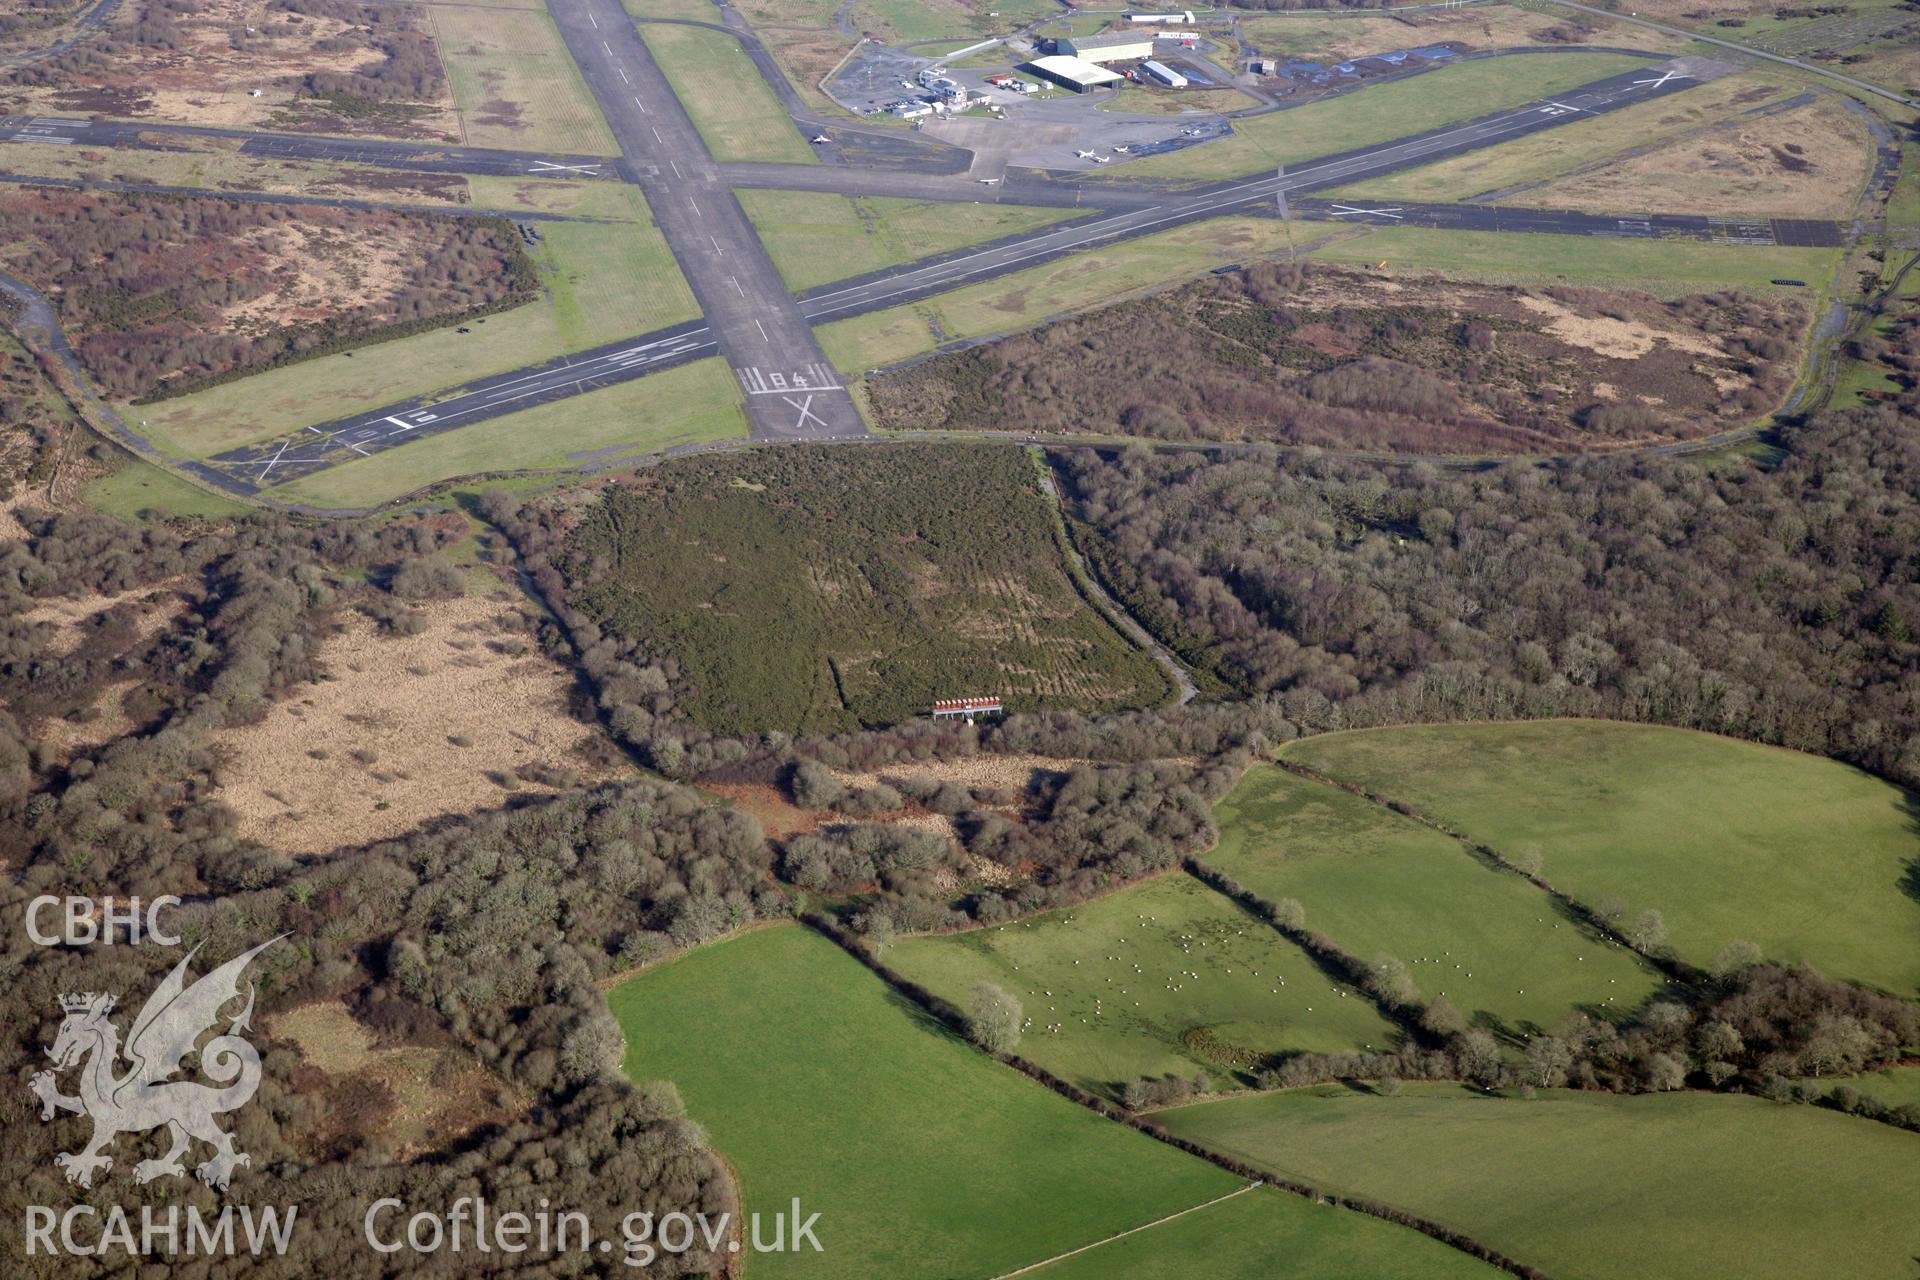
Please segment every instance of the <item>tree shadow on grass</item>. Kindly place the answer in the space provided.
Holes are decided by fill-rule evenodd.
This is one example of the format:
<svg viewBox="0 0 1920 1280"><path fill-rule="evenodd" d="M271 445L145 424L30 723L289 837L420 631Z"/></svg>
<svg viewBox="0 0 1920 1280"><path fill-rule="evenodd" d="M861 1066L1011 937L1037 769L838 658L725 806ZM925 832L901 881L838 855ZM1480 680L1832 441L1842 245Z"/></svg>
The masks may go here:
<svg viewBox="0 0 1920 1280"><path fill-rule="evenodd" d="M1900 890L1913 901L1920 903L1920 852L1908 863L1899 883ZM1902 806L1912 832L1920 837L1920 792L1902 791Z"/></svg>

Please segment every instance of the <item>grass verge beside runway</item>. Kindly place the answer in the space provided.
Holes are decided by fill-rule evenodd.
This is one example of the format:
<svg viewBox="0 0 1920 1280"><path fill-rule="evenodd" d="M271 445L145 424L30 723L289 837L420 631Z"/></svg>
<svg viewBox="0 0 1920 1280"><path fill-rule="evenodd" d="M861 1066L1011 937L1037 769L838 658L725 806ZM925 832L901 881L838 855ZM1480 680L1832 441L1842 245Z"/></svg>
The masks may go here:
<svg viewBox="0 0 1920 1280"><path fill-rule="evenodd" d="M1339 198L1358 197L1431 202L1457 202L1522 183L1541 181L1633 148L1651 145L1789 95L1790 87L1776 79L1749 74L1727 76L1672 95L1434 162L1319 193Z"/></svg>
<svg viewBox="0 0 1920 1280"><path fill-rule="evenodd" d="M446 12L427 9L461 120L463 141L471 146L565 153L618 155L617 146L550 16L542 9L464 9Z"/></svg>
<svg viewBox="0 0 1920 1280"><path fill-rule="evenodd" d="M1640 1280L1653 1275L1701 1280L1800 1280L1813 1276L1846 1276L1853 1280L1907 1280L1920 1247L1920 1219L1910 1211L1920 1193L1920 1136L1817 1108L1775 1104L1745 1096L1681 1094L1631 1096L1549 1091L1530 1101L1484 1096L1457 1085L1408 1084L1391 1098L1336 1085L1228 1100L1159 1113L1170 1132L1333 1193L1373 1197L1439 1221L1563 1280Z"/></svg>
<svg viewBox="0 0 1920 1280"><path fill-rule="evenodd" d="M1084 215L1080 210L986 203L958 204L887 197L849 197L833 193L743 189L735 192L787 286L795 292Z"/></svg>
<svg viewBox="0 0 1920 1280"><path fill-rule="evenodd" d="M1551 721L1514 724L1409 727L1324 735L1289 744L1284 756L1405 803L1512 856L1530 845L1542 850L1545 878L1586 905L1617 894L1632 914L1650 908L1662 912L1672 947L1682 958L1704 967L1729 940L1751 940L1770 960L1812 963L1829 976L1864 982L1911 998L1920 988L1920 902L1911 887L1920 856L1920 798L1857 770L1819 757L1682 730L1597 722Z"/></svg>
<svg viewBox="0 0 1920 1280"><path fill-rule="evenodd" d="M622 205L629 222L540 223L539 261L547 297L469 324L464 335L449 327L266 371L194 394L122 410L127 420L178 456L197 458L323 421L327 421L691 319L699 310L637 188L605 184L604 200Z"/></svg>
<svg viewBox="0 0 1920 1280"><path fill-rule="evenodd" d="M392 500L440 480L481 473L563 467L663 450L680 445L745 437L747 426L736 382L722 360L710 358L567 399L416 440L303 477L271 491L279 499L332 508L361 508Z"/></svg>
<svg viewBox="0 0 1920 1280"><path fill-rule="evenodd" d="M1472 61L1373 86L1308 105L1235 121L1233 137L1127 163L1115 179L1150 177L1213 179L1233 177L1391 140L1548 97L1646 64L1646 59L1617 54L1570 52L1518 55Z"/></svg>
<svg viewBox="0 0 1920 1280"><path fill-rule="evenodd" d="M1309 250L1306 256L1370 266L1385 261L1388 271L1429 270L1490 283L1581 283L1636 288L1666 299L1729 286L1766 291L1775 277L1808 281L1816 289L1831 276L1839 250L1728 244L1695 241L1476 231L1402 226L1369 226L1363 233Z"/></svg>
<svg viewBox="0 0 1920 1280"><path fill-rule="evenodd" d="M244 513L248 508L223 496L201 488L161 468L139 460L128 460L113 472L89 484L84 494L86 503L98 510L128 520L157 517L220 519Z"/></svg>
<svg viewBox="0 0 1920 1280"><path fill-rule="evenodd" d="M1129 294L1189 278L1221 265L1272 254L1285 248L1289 229L1277 220L1231 217L1210 220L1084 252L980 284L966 286L916 302L816 327L816 332L829 359L842 371L865 370L932 351L944 342L1030 328L1051 316L1117 301ZM1295 238L1352 234L1345 228L1295 225Z"/></svg>
<svg viewBox="0 0 1920 1280"><path fill-rule="evenodd" d="M1552 1028L1567 1012L1584 1007L1604 1016L1627 1016L1662 984L1627 950L1603 940L1560 911L1550 896L1517 876L1479 863L1458 842L1351 794L1260 764L1216 808L1222 838L1206 861L1264 898L1300 900L1308 928L1325 933L1349 953L1368 961L1384 952L1403 962L1426 1000L1443 995L1470 1020L1509 1035Z"/></svg>
<svg viewBox="0 0 1920 1280"><path fill-rule="evenodd" d="M865 370L932 352L945 343L1031 328L1055 316L1099 306L1202 274L1214 267L1283 254L1291 241L1304 256L1373 266L1385 259L1391 272L1429 270L1495 284L1583 283L1638 288L1665 298L1728 287L1767 289L1775 276L1819 282L1831 276L1836 250L1779 248L1680 241L1375 226L1225 216L1079 253L1027 270L815 328L829 359L843 371Z"/></svg>
<svg viewBox="0 0 1920 1280"><path fill-rule="evenodd" d="M1082 1088L1117 1099L1124 1084L1144 1077L1205 1072L1219 1088L1233 1088L1237 1069L1249 1072L1283 1051L1383 1051L1397 1042L1399 1032L1357 991L1338 989L1302 952L1268 926L1188 875L1172 872L1074 908L968 932L903 939L889 949L890 964L963 1010L976 983L992 982L1014 995L1031 1021L1018 1052Z"/></svg>
<svg viewBox="0 0 1920 1280"><path fill-rule="evenodd" d="M813 149L798 130L756 68L731 35L703 28L643 23L640 33L716 161L819 163Z"/></svg>

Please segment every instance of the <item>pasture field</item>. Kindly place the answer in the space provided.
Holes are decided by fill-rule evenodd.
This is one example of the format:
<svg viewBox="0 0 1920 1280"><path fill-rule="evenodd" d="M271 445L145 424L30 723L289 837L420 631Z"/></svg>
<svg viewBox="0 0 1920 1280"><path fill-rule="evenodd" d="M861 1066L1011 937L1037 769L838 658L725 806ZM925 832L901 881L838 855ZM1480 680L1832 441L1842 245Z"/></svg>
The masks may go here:
<svg viewBox="0 0 1920 1280"><path fill-rule="evenodd" d="M700 27L642 24L641 35L716 161L756 161L812 164L820 161L733 36Z"/></svg>
<svg viewBox="0 0 1920 1280"><path fill-rule="evenodd" d="M441 480L480 473L578 466L690 444L746 437L747 427L738 386L723 360L709 358L564 400L505 415L359 458L274 488L276 497L332 508L357 508L380 504Z"/></svg>
<svg viewBox="0 0 1920 1280"><path fill-rule="evenodd" d="M1267 925L1184 873L1171 872L1074 908L963 933L902 939L887 952L891 966L964 1010L977 982L992 982L1016 997L1030 1022L1016 1051L1080 1087L1118 1099L1121 1085L1141 1077L1206 1072L1218 1087L1228 1087L1282 1051L1386 1050L1399 1034L1361 993L1333 985L1304 953ZM1210 1041L1232 1048L1207 1053Z"/></svg>
<svg viewBox="0 0 1920 1280"><path fill-rule="evenodd" d="M1358 148L1527 103L1642 65L1643 59L1621 54L1569 52L1490 59L1467 62L1372 86L1334 98L1234 122L1233 137L1129 162L1120 176L1207 179L1228 178Z"/></svg>
<svg viewBox="0 0 1920 1280"><path fill-rule="evenodd" d="M1020 450L999 447L905 445L886 447L795 447L676 462L650 470L585 512L565 557L570 599L608 633L633 641L639 651L678 659L677 710L713 732L828 732L895 723L924 715L933 700L973 688L1003 695L1009 709L1137 707L1156 703L1167 695L1167 681L1148 653L1136 648L1080 597L1066 571L1050 505L1031 462ZM601 559L618 570L595 573Z"/></svg>
<svg viewBox="0 0 1920 1280"><path fill-rule="evenodd" d="M1850 1086L1891 1106L1920 1105L1920 1064L1908 1063L1877 1071L1848 1077L1825 1077L1807 1082L1818 1088L1828 1091L1843 1086Z"/></svg>
<svg viewBox="0 0 1920 1280"><path fill-rule="evenodd" d="M1769 282L1776 278L1802 279L1817 285L1831 275L1840 250L1591 236L1464 231L1434 227L1375 227L1307 249L1304 256L1373 266L1384 261L1388 275L1408 270L1433 272L1495 284L1598 283L1641 290L1666 300L1718 288L1740 288L1752 292L1778 291Z"/></svg>
<svg viewBox="0 0 1920 1280"><path fill-rule="evenodd" d="M1616 156L1623 151L1655 144L1726 120L1729 116L1792 96L1793 90L1781 80L1748 72L1715 79L1677 94L1419 166L1334 189L1328 195L1453 203L1526 183L1539 183ZM1666 205L1644 201L1636 207L1681 212Z"/></svg>
<svg viewBox="0 0 1920 1280"><path fill-rule="evenodd" d="M1203 1277L1207 1280L1329 1280L1382 1280L1411 1275L1421 1280L1492 1279L1501 1274L1487 1264L1405 1229L1360 1214L1313 1205L1288 1193L1262 1188L1041 1268L1031 1273L1035 1280L1162 1280L1166 1277Z"/></svg>
<svg viewBox="0 0 1920 1280"><path fill-rule="evenodd" d="M1221 1170L1111 1122L994 1063L897 995L834 944L796 925L752 931L684 955L613 990L608 1001L629 1039L624 1069L635 1081L669 1079L739 1177L744 1212L781 1211L795 1195L821 1218L818 1234L824 1251L755 1256L752 1273L768 1278L995 1275L1232 1192L1239 1180Z"/></svg>
<svg viewBox="0 0 1920 1280"><path fill-rule="evenodd" d="M1351 794L1260 765L1215 809L1222 839L1205 860L1265 899L1296 898L1304 906L1306 927L1326 933L1346 951L1366 961L1383 952L1403 961L1426 999L1443 995L1471 1021L1508 1034L1549 1029L1575 1007L1613 1018L1631 1015L1662 983L1631 952L1597 937L1560 912L1550 896L1514 874L1482 864L1451 839Z"/></svg>
<svg viewBox="0 0 1920 1280"><path fill-rule="evenodd" d="M447 327L271 370L156 404L123 408L123 415L170 451L185 457L202 457L314 423L337 418L693 318L700 312L637 188L604 185L603 212L624 208L625 221L540 224L541 241L535 253L547 295L533 302L469 323L467 335Z"/></svg>
<svg viewBox="0 0 1920 1280"><path fill-rule="evenodd" d="M987 203L958 205L889 197L851 197L830 193L742 189L735 192L787 286L797 292L883 268L1037 228L1083 214L1077 210Z"/></svg>
<svg viewBox="0 0 1920 1280"><path fill-rule="evenodd" d="M1769 960L1811 963L1829 976L1862 982L1911 998L1920 987L1920 899L1912 888L1920 855L1916 797L1850 767L1818 757L1682 730L1608 723L1556 721L1516 724L1410 727L1319 736L1287 745L1286 757L1403 802L1508 854L1535 845L1544 853L1544 874L1557 888L1590 905L1609 893L1625 900L1630 912L1659 909L1677 954L1703 966L1731 939L1755 942Z"/></svg>
<svg viewBox="0 0 1920 1280"><path fill-rule="evenodd" d="M456 15L426 6L460 117L462 141L472 146L617 156L619 150L551 18L542 8L461 9Z"/></svg>
<svg viewBox="0 0 1920 1280"><path fill-rule="evenodd" d="M1920 1247L1920 1219L1910 1211L1920 1193L1920 1136L1813 1107L1776 1104L1745 1096L1682 1093L1634 1096L1547 1090L1529 1101L1482 1095L1459 1085L1408 1084L1391 1098L1337 1085L1230 1099L1159 1113L1170 1132L1332 1192L1373 1197L1452 1226L1561 1280L1642 1280L1649 1276L1685 1276L1692 1280L1800 1280L1813 1276L1845 1276L1852 1280L1907 1280Z"/></svg>

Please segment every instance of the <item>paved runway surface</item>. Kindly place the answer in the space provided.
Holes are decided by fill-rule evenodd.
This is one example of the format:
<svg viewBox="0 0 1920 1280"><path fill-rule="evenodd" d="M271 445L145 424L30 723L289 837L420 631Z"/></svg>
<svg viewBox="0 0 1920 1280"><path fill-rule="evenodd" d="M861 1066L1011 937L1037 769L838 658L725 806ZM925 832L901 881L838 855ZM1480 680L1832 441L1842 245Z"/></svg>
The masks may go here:
<svg viewBox="0 0 1920 1280"><path fill-rule="evenodd" d="M296 160L312 160L439 173L580 178L616 178L612 157L535 153L438 144L272 133L201 126L140 122L120 122L58 116L0 117L0 142L106 146L145 150L185 150L184 145L169 145L172 139L213 138L240 140L242 154Z"/></svg>
<svg viewBox="0 0 1920 1280"><path fill-rule="evenodd" d="M865 434L865 426L839 377L832 371L811 330L693 124L617 0L552 0L548 8L622 149L628 176L644 190L656 221L697 300L716 345L741 382L753 435L770 438L837 438Z"/></svg>
<svg viewBox="0 0 1920 1280"><path fill-rule="evenodd" d="M469 384L441 397L411 400L208 460L226 487L247 492L387 447L613 384L717 352L727 355L747 394L756 434L774 438L857 436L864 427L810 334L810 326L900 304L1105 244L1232 212L1273 210L1276 193L1309 191L1420 163L1683 89L1698 80L1638 71L1600 81L1564 97L1304 164L1283 175L1219 183L1192 191L1153 193L1153 205L1116 210L859 277L790 297L728 189L735 167L710 165L684 112L673 122L658 97L677 105L649 58L643 70L631 52L616 59L609 39L589 78L626 71L632 107L614 132L623 140L640 132L625 164L644 188L703 308L705 319ZM1395 216L1437 225L1601 235L1708 235L1707 219L1613 219L1581 214L1450 206L1370 206L1301 201L1294 206L1304 216L1392 221ZM567 23L595 21L597 9L557 4ZM806 170L833 173L851 186L872 176L849 170ZM1759 223L1743 238L1766 244L1772 224ZM821 415L827 387L846 416Z"/></svg>

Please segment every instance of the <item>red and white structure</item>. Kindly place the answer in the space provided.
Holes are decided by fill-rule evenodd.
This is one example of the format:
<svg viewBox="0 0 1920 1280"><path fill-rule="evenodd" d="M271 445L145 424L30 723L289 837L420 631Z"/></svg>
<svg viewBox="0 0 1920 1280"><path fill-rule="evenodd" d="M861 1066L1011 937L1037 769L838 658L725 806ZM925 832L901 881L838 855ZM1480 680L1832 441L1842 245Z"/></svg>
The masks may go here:
<svg viewBox="0 0 1920 1280"><path fill-rule="evenodd" d="M946 717L963 717L970 723L976 715L993 714L1003 714L1003 704L999 696L936 700L933 705L932 714L935 719Z"/></svg>

